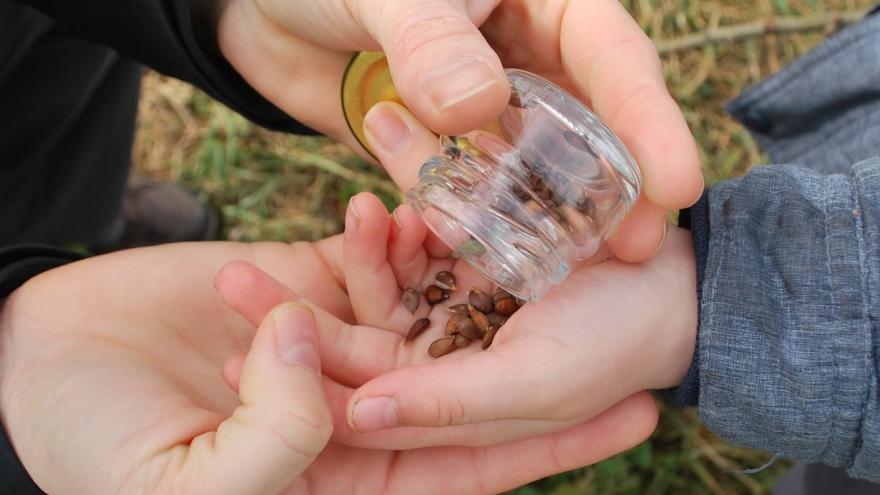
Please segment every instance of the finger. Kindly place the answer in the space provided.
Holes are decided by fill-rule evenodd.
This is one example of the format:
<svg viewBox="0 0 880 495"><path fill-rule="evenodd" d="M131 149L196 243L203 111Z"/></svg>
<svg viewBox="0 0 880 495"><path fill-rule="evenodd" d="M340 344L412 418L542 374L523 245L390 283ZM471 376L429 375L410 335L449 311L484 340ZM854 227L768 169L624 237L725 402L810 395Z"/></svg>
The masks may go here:
<svg viewBox="0 0 880 495"><path fill-rule="evenodd" d="M406 325L412 323L414 315L410 314L400 302L401 292L397 279L388 260L387 246L389 237L390 219L387 210L376 196L366 193L362 193L352 198L347 211L344 246L346 284L357 320L361 324L379 327L403 333L407 330ZM416 314L422 315L426 314L426 305L421 303Z"/></svg>
<svg viewBox="0 0 880 495"><path fill-rule="evenodd" d="M202 493L250 494L255 493L279 493L287 487L308 467L329 441L332 431L332 417L324 395L321 381L318 337L314 317L306 307L292 303L287 303L273 310L259 327L241 373L240 398L242 403L217 430L194 438L189 447L182 476Z"/></svg>
<svg viewBox="0 0 880 495"><path fill-rule="evenodd" d="M407 106L430 128L439 133L453 135L469 131L485 125L501 114L509 99L509 85L499 59L468 15L468 10L462 1L452 2L445 0L392 0L381 2L370 0L357 0L349 3L356 18L360 20L366 30L382 47L387 56L395 86ZM492 10L483 7L475 10L485 11Z"/></svg>
<svg viewBox="0 0 880 495"><path fill-rule="evenodd" d="M561 24L561 50L564 67L568 75L574 79L581 92L588 95L596 112L626 144L639 165L644 181L644 192L650 201L666 209L676 209L690 205L698 199L703 187L699 158L696 145L679 108L667 90L661 71L659 57L653 44L617 0L586 1L569 1Z"/></svg>
<svg viewBox="0 0 880 495"><path fill-rule="evenodd" d="M393 212L392 234L388 244L388 261L400 285L405 286L418 287L428 267L428 257L424 247L427 233L427 229L424 223L409 205L403 204Z"/></svg>
<svg viewBox="0 0 880 495"><path fill-rule="evenodd" d="M651 203L646 198L641 197L633 208L622 221L618 228L608 241L608 246L618 259L628 262L636 262L646 260L659 250L666 235L667 223L667 211Z"/></svg>
<svg viewBox="0 0 880 495"><path fill-rule="evenodd" d="M336 236L327 237L313 243L312 244L335 281L337 285L344 289L345 287L344 272L343 235L334 235Z"/></svg>
<svg viewBox="0 0 880 495"><path fill-rule="evenodd" d="M242 261L234 261L225 265L218 271L214 281L215 288L222 298L225 304L238 313L256 327L261 322L271 309L284 302L295 301L299 300L299 296L290 289L252 264Z"/></svg>
<svg viewBox="0 0 880 495"><path fill-rule="evenodd" d="M405 192L418 182L418 172L421 165L440 150L438 138L421 124L406 108L393 102L382 102L373 106L365 116L364 130L369 146L394 181Z"/></svg>
<svg viewBox="0 0 880 495"><path fill-rule="evenodd" d="M657 406L648 393L640 393L626 399L590 421L562 432L476 449L458 447L414 450L401 453L385 485L390 493L454 493L460 494L500 493L547 476L598 462L635 446L647 439L656 427L658 416ZM436 491L425 492L424 487L437 487Z"/></svg>
<svg viewBox="0 0 880 495"><path fill-rule="evenodd" d="M284 26L278 22L283 12L290 12L287 2L265 2L239 1L230 3L219 20L218 33L218 44L223 55L243 78L266 99L302 124L345 143L365 156L369 156L348 128L339 99L339 92L345 70L351 58L351 53L329 49L294 34L293 26ZM266 15L268 3L276 4L276 18L271 19ZM289 130L290 123L279 119L268 124ZM324 32L334 32L334 29L318 30ZM265 109L268 116L275 113ZM310 31L317 31L312 23Z"/></svg>
<svg viewBox="0 0 880 495"><path fill-rule="evenodd" d="M381 431L364 433L353 430L347 421L347 405L356 390L344 386L330 380L325 380L325 393L331 406L334 427L333 442L355 448L387 450L403 450L439 446L459 446L482 447L564 430L583 421L581 418L564 421L554 420L496 420L441 428L433 427L402 427Z"/></svg>
<svg viewBox="0 0 880 495"><path fill-rule="evenodd" d="M300 300L275 279L250 263L235 261L224 266L215 278L215 285L224 303L252 323L260 321L272 306L293 300L308 305L317 320L322 344L320 350L327 375L344 384L357 386L395 367L402 339L400 335L366 326L351 326L320 308L304 300Z"/></svg>
<svg viewBox="0 0 880 495"><path fill-rule="evenodd" d="M427 365L402 368L376 378L359 389L349 401L347 420L352 429L364 433L408 426L425 426L434 427L462 425L490 421L517 419L532 420L566 420L575 416L565 409L553 407L569 393L578 394L571 384L559 383L553 372L558 367L543 365L555 358L544 351L553 346L537 345L528 338L500 343L499 334L495 344L489 351L476 353L462 359L442 360ZM560 386L546 387L550 382L556 382Z"/></svg>

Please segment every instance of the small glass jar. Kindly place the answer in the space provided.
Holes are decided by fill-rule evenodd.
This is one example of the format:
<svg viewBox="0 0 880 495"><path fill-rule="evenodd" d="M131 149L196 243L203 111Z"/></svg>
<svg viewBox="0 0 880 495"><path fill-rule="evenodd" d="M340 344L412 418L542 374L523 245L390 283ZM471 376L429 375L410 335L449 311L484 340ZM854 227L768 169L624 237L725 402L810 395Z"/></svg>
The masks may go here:
<svg viewBox="0 0 880 495"><path fill-rule="evenodd" d="M440 136L442 153L423 164L419 174L420 182L406 194L408 201L435 234L453 249L455 253L502 288L523 300L536 300L565 279L576 262L593 256L639 197L641 181L638 168L630 153L613 133L577 100L557 86L533 74L510 68L507 73L511 86L511 98L506 109L493 125L460 136Z"/></svg>

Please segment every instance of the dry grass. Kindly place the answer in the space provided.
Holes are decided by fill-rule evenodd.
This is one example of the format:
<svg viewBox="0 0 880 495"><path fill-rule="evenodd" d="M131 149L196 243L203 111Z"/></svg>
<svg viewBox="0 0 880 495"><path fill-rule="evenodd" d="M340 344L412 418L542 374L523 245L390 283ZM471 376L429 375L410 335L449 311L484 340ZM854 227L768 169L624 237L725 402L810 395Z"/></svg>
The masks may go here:
<svg viewBox="0 0 880 495"><path fill-rule="evenodd" d="M323 139L280 135L256 127L187 85L150 73L145 80L139 133L135 153L136 168L140 173L180 181L203 192L223 213L228 238L236 240L278 240L317 239L340 231L347 198L360 190L374 190L390 205L400 200L385 175L356 157L346 148ZM780 464L755 476L740 474L741 469L763 465L768 455L732 446L720 441L698 423L695 411L667 411L656 434L650 441L627 454L586 469L558 476L519 490L518 494L549 493L558 495L582 493L705 493L720 494L765 493L785 464ZM764 35L737 42L712 44L663 56L664 73L671 92L680 103L700 148L708 184L747 172L749 168L764 161L764 157L746 131L723 112L723 104L746 87L770 75L821 41L829 32L820 30L784 35ZM867 0L627 0L623 2L643 28L656 40L667 40L717 27L777 16L809 16L826 12L865 11L872 3Z"/></svg>

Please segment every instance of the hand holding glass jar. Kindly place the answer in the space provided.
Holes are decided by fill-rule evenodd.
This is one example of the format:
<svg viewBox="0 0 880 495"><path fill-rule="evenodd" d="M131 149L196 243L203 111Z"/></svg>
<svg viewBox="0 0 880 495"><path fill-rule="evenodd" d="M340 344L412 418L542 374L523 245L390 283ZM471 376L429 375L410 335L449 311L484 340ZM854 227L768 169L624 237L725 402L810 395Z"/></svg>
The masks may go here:
<svg viewBox="0 0 880 495"><path fill-rule="evenodd" d="M634 157L643 177L642 196L607 244L618 259L629 261L645 260L657 250L666 232L666 212L692 204L702 191L702 178L695 144L679 109L665 88L655 47L617 0L547 2L539 0L392 0L381 2L366 0L231 0L222 14L219 29L220 51L253 87L288 114L317 130L359 148L344 119L338 99L343 73L354 51L383 50L388 56L391 75L407 109L391 102L374 106L364 120L367 138L374 153L404 191L415 185L421 165L440 150L434 134L456 135L476 129L497 118L509 100L509 86L502 67L520 68L548 79L586 103L618 135Z"/></svg>

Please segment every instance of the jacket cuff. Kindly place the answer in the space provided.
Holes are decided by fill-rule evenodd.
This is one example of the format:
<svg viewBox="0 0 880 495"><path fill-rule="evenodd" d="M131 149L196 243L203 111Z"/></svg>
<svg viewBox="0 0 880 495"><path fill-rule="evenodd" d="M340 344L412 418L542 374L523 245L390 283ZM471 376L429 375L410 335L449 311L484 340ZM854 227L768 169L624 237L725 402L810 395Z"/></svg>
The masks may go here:
<svg viewBox="0 0 880 495"><path fill-rule="evenodd" d="M196 39L206 54L218 59L222 59L223 57L219 48L218 37L218 27L221 13L228 3L228 0L187 0L187 2L192 20L194 35Z"/></svg>
<svg viewBox="0 0 880 495"><path fill-rule="evenodd" d="M692 236L696 265L696 279L697 301L701 301L702 290L706 261L708 257L710 229L708 191L706 190L698 201L691 207L681 211L679 218L679 227L689 230ZM698 325L694 353L686 375L680 385L667 391L672 402L679 407L697 406L699 402L700 381L699 376L699 338L700 304L698 304Z"/></svg>

